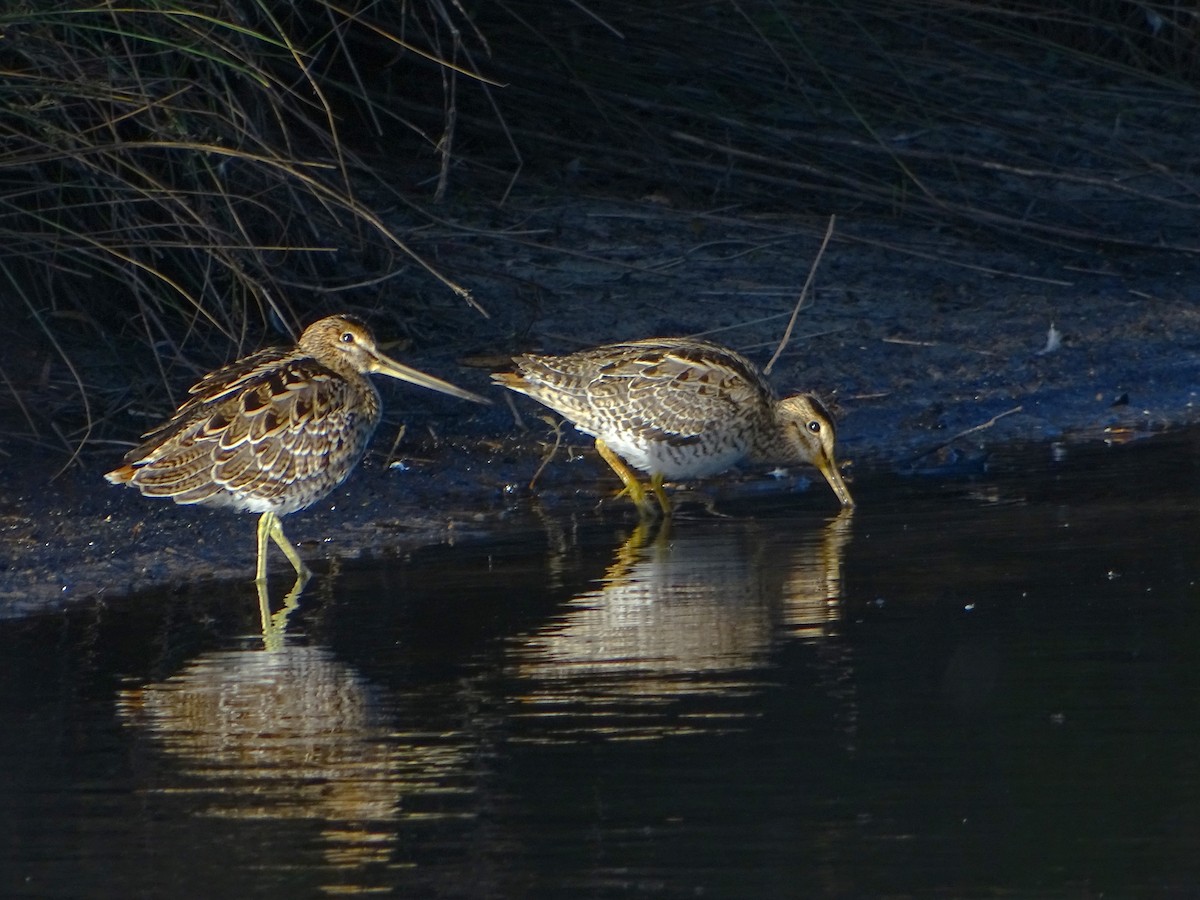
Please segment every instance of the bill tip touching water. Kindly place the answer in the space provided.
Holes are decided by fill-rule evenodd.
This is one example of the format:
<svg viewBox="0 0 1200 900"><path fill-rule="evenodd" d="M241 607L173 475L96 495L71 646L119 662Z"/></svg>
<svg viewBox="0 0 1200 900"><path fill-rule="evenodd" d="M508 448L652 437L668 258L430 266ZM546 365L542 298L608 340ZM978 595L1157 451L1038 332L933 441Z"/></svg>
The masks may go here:
<svg viewBox="0 0 1200 900"><path fill-rule="evenodd" d="M294 347L265 348L206 375L189 391L190 396L165 423L144 435L142 444L127 453L123 465L105 475L109 483L135 486L144 496L168 498L180 504L200 504L260 514L256 581L265 582L268 541L276 542L302 580L309 572L281 527L280 516L306 508L338 487L358 464L381 417L381 397L367 375L381 374L465 400L487 405L488 399L397 362L380 352L369 326L351 315L334 315L308 326Z"/></svg>
<svg viewBox="0 0 1200 900"><path fill-rule="evenodd" d="M614 470L644 517L671 514L671 503L662 486L665 480L701 478L723 472L739 462L815 465L845 508L855 505L836 461L836 422L826 406L813 394L798 394L779 400L760 369L740 354L712 342L688 338L653 338L607 345L560 356L527 354L513 358L517 371L493 374L494 382L540 402L570 420L578 430L594 437L597 451ZM649 485L644 487L628 466L650 475Z"/></svg>

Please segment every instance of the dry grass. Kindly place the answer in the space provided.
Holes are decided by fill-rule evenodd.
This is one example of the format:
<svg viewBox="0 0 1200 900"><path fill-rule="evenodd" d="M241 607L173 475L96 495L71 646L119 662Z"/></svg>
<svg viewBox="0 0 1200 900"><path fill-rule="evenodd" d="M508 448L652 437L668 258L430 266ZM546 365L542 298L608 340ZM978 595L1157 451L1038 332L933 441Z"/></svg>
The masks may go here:
<svg viewBox="0 0 1200 900"><path fill-rule="evenodd" d="M543 175L575 188L656 193L670 201L699 204L738 204L825 214L887 216L1073 246L1173 247L1193 253L1200 200L1192 173L1200 161L1192 125L1200 112L1200 14L1180 4L986 2L982 0L788 0L641 3L609 0L547 8L533 0L503 0L476 17L481 30L507 34L488 71L510 85L500 96L504 126L480 103L459 111L460 129L497 138L489 163L504 168L510 135Z"/></svg>

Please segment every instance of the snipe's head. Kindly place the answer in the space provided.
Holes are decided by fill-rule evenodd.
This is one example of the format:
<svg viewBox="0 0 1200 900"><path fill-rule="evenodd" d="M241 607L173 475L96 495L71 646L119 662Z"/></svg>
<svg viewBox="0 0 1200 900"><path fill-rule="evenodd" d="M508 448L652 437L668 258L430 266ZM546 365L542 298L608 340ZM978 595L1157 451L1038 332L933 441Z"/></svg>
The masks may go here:
<svg viewBox="0 0 1200 900"><path fill-rule="evenodd" d="M855 504L837 466L835 453L836 437L836 424L830 412L817 397L807 394L798 394L779 401L776 410L777 421L786 447L782 449L789 458L814 465L827 480L843 507L850 507Z"/></svg>
<svg viewBox="0 0 1200 900"><path fill-rule="evenodd" d="M484 404L491 403L486 398L404 365L386 356L378 350L373 334L365 324L352 316L336 315L319 320L305 329L298 342L299 351L338 373L381 374L466 400Z"/></svg>

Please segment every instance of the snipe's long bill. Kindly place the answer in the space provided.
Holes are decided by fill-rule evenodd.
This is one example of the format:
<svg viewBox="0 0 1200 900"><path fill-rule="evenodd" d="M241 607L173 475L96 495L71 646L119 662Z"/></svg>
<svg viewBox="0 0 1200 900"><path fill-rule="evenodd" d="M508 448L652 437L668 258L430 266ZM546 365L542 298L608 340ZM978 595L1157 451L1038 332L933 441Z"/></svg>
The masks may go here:
<svg viewBox="0 0 1200 900"><path fill-rule="evenodd" d="M761 372L746 357L712 342L683 338L655 338L607 345L562 356L525 355L513 358L517 372L493 374L493 381L532 398L564 416L581 431L594 437L597 451L617 473L644 517L670 513L670 501L662 486L664 480L695 479L719 473L741 462L772 465L813 464L821 472L844 508L854 504L835 460L836 426L831 414L814 394L799 394L779 400ZM658 510L629 465L648 474Z"/></svg>
<svg viewBox="0 0 1200 900"><path fill-rule="evenodd" d="M381 374L479 404L489 400L390 359L379 351L369 327L354 317L339 314L316 321L305 330L294 348L265 348L205 376L190 391L190 396L166 422L143 436L143 443L125 456L125 464L104 476L110 483L131 485L149 497L169 498L180 504L199 504L259 514L256 579L261 586L266 580L268 541L273 540L285 554L301 580L310 573L284 532L279 518L307 507L337 488L358 464L381 417L381 397L367 375Z"/></svg>

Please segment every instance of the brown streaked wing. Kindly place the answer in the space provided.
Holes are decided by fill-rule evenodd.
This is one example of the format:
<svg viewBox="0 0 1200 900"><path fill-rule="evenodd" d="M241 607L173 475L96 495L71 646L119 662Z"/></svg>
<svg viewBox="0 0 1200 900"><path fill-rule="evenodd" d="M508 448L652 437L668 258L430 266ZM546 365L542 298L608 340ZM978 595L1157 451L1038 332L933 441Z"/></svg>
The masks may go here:
<svg viewBox="0 0 1200 900"><path fill-rule="evenodd" d="M229 369L207 377L193 389L193 395L167 423L149 434L147 442L127 456L127 461L138 464L137 483L147 495L173 497L179 502L208 502L236 506L250 499L267 500L285 512L301 509L344 480L358 460L379 418L380 404L375 389L365 377L347 380L308 357L292 358L276 351L265 351Z"/></svg>
<svg viewBox="0 0 1200 900"><path fill-rule="evenodd" d="M282 428L273 442L278 444L279 453L270 461L264 453L259 462L277 483L311 482L332 487L342 482L357 463L379 420L379 402L372 385L363 382L369 394L361 394L345 381L336 379L313 383L310 389L293 393Z"/></svg>
<svg viewBox="0 0 1200 900"><path fill-rule="evenodd" d="M275 368L264 384L241 394L241 410L213 448L213 479L232 493L269 499L293 510L302 508L344 480L356 464L379 419L380 407L377 393L367 380L346 381L310 359ZM273 392L268 400L258 389L266 386Z"/></svg>
<svg viewBox="0 0 1200 900"><path fill-rule="evenodd" d="M699 344L667 349L653 370L652 398L646 401L653 422L663 431L687 437L702 435L717 427L741 420L760 417L770 399L769 387L759 381L754 370L745 366L744 361L725 352L715 353L706 345Z"/></svg>
<svg viewBox="0 0 1200 900"><path fill-rule="evenodd" d="M772 396L768 383L747 360L716 345L701 341L651 339L612 345L559 358L534 357L533 377L552 386L535 392L537 399L554 398L553 407L591 432L615 426L653 438L690 437L707 431L716 422L736 417L757 415Z"/></svg>
<svg viewBox="0 0 1200 900"><path fill-rule="evenodd" d="M169 441L199 418L207 418L214 408L219 409L225 400L236 395L244 388L259 380L293 352L280 348L266 348L207 375L189 389L189 398L163 423L142 435L142 443L126 454L124 462L131 463L137 462L151 455L153 451Z"/></svg>

